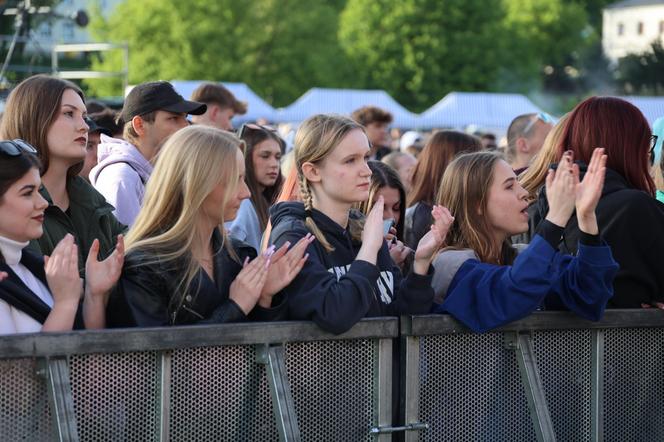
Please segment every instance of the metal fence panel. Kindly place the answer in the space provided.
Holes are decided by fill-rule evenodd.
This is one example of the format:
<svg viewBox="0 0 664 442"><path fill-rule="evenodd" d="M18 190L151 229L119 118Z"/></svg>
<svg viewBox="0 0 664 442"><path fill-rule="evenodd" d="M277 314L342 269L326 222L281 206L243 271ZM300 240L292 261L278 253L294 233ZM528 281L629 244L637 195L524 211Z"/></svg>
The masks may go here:
<svg viewBox="0 0 664 442"><path fill-rule="evenodd" d="M45 379L37 374L37 359L15 359L13 360L0 360L0 435L3 441L52 441L52 423L45 383Z"/></svg>
<svg viewBox="0 0 664 442"><path fill-rule="evenodd" d="M604 402L604 440L608 442L629 441L647 442L664 440L664 328L645 328L643 329L612 329L605 332Z"/></svg>
<svg viewBox="0 0 664 442"><path fill-rule="evenodd" d="M269 389L264 367L255 361L255 351L253 346L225 346L217 347L183 349L174 351L172 357L172 378L170 410L170 436L172 441L211 441L234 440L241 441L274 441L279 438L274 420Z"/></svg>
<svg viewBox="0 0 664 442"><path fill-rule="evenodd" d="M535 435L529 414L527 401L522 387L514 351L505 349L502 334L497 333L430 336L422 336L420 346L420 398L419 421L430 424L429 429L420 432L420 441L534 441Z"/></svg>
<svg viewBox="0 0 664 442"><path fill-rule="evenodd" d="M71 382L80 440L87 442L156 441L158 417L156 402L157 383L156 352L124 353L74 355L70 357Z"/></svg>
<svg viewBox="0 0 664 442"><path fill-rule="evenodd" d="M286 345L286 363L301 434L302 441L370 441L374 440L370 433L371 426L377 424L374 420L374 411L376 407L374 391L378 387L376 377L378 344L376 340L365 339L348 341L325 341L290 343Z"/></svg>
<svg viewBox="0 0 664 442"><path fill-rule="evenodd" d="M581 442L590 440L591 428L591 332L587 330L570 330L568 331L551 331L535 332L533 341L535 353L548 405L556 435L557 441Z"/></svg>

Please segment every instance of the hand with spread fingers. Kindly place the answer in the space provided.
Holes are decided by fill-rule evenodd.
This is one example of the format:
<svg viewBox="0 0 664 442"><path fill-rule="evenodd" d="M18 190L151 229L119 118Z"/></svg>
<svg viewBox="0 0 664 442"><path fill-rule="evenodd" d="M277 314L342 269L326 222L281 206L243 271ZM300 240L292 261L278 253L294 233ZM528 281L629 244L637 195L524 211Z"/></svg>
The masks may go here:
<svg viewBox="0 0 664 442"><path fill-rule="evenodd" d="M584 232L589 234L596 235L599 231L596 219L595 210L602 194L606 170L606 166L607 156L604 152L604 148L595 148L584 177L583 181L578 182L578 166L575 165L575 174L577 178L575 193L575 204L579 229Z"/></svg>
<svg viewBox="0 0 664 442"><path fill-rule="evenodd" d="M244 263L244 266L231 285L229 291L229 298L235 302L246 315L253 309L258 301L266 282L271 262L270 257L265 254L262 254L250 262L247 257Z"/></svg>
<svg viewBox="0 0 664 442"><path fill-rule="evenodd" d="M291 243L287 242L274 252L274 246L267 249L265 253L270 256L271 264L268 273L266 282L264 286L258 303L262 307L267 308L271 307L272 297L293 281L293 280L302 269L308 257L305 253L308 246L315 240L315 235L309 234L299 240L294 246L289 249Z"/></svg>
<svg viewBox="0 0 664 442"><path fill-rule="evenodd" d="M431 211L434 222L429 231L422 238L419 242L415 254L415 260L413 266L413 271L418 274L426 275L430 264L437 251L442 247L448 232L454 221L454 217L446 207L435 205Z"/></svg>
<svg viewBox="0 0 664 442"><path fill-rule="evenodd" d="M86 262L85 300L84 303L84 319L86 328L101 328L105 327L105 309L108 302L108 298L111 291L117 282L121 275L124 262L124 240L122 235L118 235L116 247L112 254L102 261L98 261L98 257L100 246L99 241L95 239L90 249Z"/></svg>

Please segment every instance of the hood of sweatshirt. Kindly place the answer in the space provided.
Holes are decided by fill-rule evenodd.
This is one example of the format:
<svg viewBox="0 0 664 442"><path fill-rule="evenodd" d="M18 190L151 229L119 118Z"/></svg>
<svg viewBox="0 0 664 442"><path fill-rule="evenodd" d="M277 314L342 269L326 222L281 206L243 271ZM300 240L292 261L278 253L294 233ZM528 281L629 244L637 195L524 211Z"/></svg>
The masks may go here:
<svg viewBox="0 0 664 442"><path fill-rule="evenodd" d="M290 231L309 231L305 224L305 211L303 203L299 202L283 202L273 205L270 209L270 218L272 226L271 238L278 238L282 233ZM323 233L327 241L334 247L335 251L344 250L352 251L353 254L360 248L361 242L353 240L349 231L338 224L333 220L323 213L315 209L312 209L312 217L317 226ZM363 217L361 213L355 210L351 210L349 217L352 219L359 219Z"/></svg>
<svg viewBox="0 0 664 442"><path fill-rule="evenodd" d="M102 134L100 143L98 146L98 164L90 171L90 181L94 186L100 173L106 166L117 163L126 163L139 174L142 181L146 182L152 172L153 166L140 152L135 146L125 140L112 138Z"/></svg>

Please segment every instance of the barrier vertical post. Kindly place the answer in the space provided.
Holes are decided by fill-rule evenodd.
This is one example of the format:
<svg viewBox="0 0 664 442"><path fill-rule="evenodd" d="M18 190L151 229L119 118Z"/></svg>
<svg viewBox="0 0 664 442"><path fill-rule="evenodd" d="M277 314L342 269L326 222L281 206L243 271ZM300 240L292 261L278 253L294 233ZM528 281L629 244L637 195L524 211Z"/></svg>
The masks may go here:
<svg viewBox="0 0 664 442"><path fill-rule="evenodd" d="M170 412L171 372L172 362L172 356L170 351L162 351L158 353L157 364L157 376L158 380L157 393L157 399L156 404L158 408L158 414L159 418L158 423L158 440L161 442L168 442L170 438L169 432Z"/></svg>
<svg viewBox="0 0 664 442"><path fill-rule="evenodd" d="M66 357L57 357L53 358L46 358L41 361L40 373L46 378L49 401L57 435L57 440L64 442L78 442L79 438L71 386L69 366Z"/></svg>
<svg viewBox="0 0 664 442"><path fill-rule="evenodd" d="M405 411L404 416L406 426L412 424L419 423L419 387L420 381L419 372L420 358L419 337L409 336L405 336L403 343L404 359L402 359L402 365L404 384L403 390ZM405 438L405 442L413 442L419 440L419 435L417 431L406 431Z"/></svg>
<svg viewBox="0 0 664 442"><path fill-rule="evenodd" d="M535 356L532 343L532 339L530 335L516 332L505 333L506 347L516 352L517 359L522 382L528 402L531 417L538 441L543 442L555 442L556 438L546 399Z"/></svg>
<svg viewBox="0 0 664 442"><path fill-rule="evenodd" d="M604 330L592 330L592 336L591 387L591 442L603 442L603 394L604 382L603 378L604 374Z"/></svg>
<svg viewBox="0 0 664 442"><path fill-rule="evenodd" d="M282 345L273 346L267 345L256 345L256 362L266 365L267 373L278 432L282 442L299 442L301 438L296 414L285 363L284 348Z"/></svg>
<svg viewBox="0 0 664 442"><path fill-rule="evenodd" d="M383 441L387 442L392 440L390 434L382 430L385 428L390 428L392 419L392 362L392 339L376 339L375 343L377 351L377 361L374 372L377 387L374 391L374 403L377 405L374 413L374 421L377 426L371 429L371 433L377 435L377 441Z"/></svg>

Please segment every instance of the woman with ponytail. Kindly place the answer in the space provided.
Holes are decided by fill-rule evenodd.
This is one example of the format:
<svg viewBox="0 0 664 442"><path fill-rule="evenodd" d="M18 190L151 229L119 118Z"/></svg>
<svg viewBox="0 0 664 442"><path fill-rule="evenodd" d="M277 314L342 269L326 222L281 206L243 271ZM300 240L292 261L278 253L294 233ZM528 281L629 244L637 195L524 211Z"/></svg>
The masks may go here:
<svg viewBox="0 0 664 442"><path fill-rule="evenodd" d="M312 233L318 241L308 245L309 259L290 285L283 289L287 296L289 319L311 319L325 330L335 333L342 333L350 328L363 317L429 313L434 295L431 286L432 269L430 263L435 253L441 246L452 219L446 209L435 206L432 212L434 223L418 244L412 271L405 279L391 258L383 234L383 198L379 197L365 218L358 212L350 210L353 205L369 198L371 171L367 164L370 149L367 137L362 126L347 118L334 115L316 115L303 122L296 135L294 143L294 156L298 179L301 202L285 202L275 205L271 211L272 231L270 237L270 243L277 247L287 242L294 243Z"/></svg>

